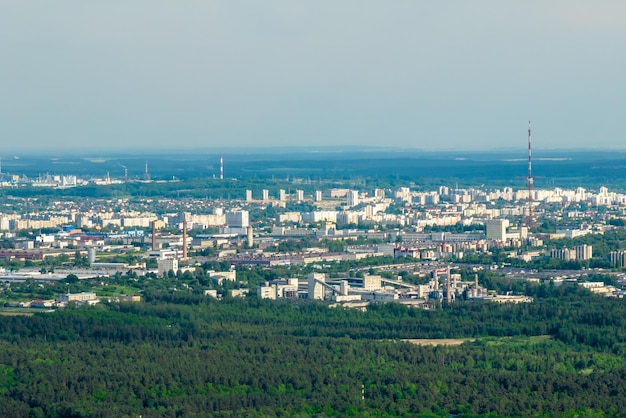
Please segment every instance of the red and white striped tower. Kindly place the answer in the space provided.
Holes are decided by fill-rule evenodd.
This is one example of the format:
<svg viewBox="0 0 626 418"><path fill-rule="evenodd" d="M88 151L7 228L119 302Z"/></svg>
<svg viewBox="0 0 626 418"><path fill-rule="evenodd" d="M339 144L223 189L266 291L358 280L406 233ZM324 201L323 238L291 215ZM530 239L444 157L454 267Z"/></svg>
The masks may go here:
<svg viewBox="0 0 626 418"><path fill-rule="evenodd" d="M532 152L531 129L531 123L529 120L528 129L528 175L527 179L528 197L528 227L530 227L533 222L533 195L532 197L533 189L532 162Z"/></svg>
<svg viewBox="0 0 626 418"><path fill-rule="evenodd" d="M220 155L220 180L223 180L224 176L223 163L223 155Z"/></svg>

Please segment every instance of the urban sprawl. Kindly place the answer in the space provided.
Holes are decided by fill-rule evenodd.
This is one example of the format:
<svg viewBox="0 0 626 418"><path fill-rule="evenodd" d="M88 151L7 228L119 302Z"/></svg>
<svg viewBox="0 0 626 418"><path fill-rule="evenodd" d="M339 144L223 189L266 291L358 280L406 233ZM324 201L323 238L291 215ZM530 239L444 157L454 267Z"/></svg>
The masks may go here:
<svg viewBox="0 0 626 418"><path fill-rule="evenodd" d="M406 187L382 189L325 188L305 194L305 190L242 190L242 200L145 197L48 199L44 203L35 197L5 197L4 208L0 209L0 230L4 243L0 250L2 290L5 296L24 283L35 283L40 288L67 283L67 290L50 299L8 300L9 307L56 308L70 303L93 304L103 300L140 301L142 289L135 289L129 294L106 294L100 291L109 279L121 276L171 280L173 290L201 293L213 298L238 297L313 299L363 309L373 302L394 302L430 309L461 299L516 303L533 302L532 297L513 292L499 293L479 281L487 271L526 282L548 282L557 285L569 280L603 295L623 298L625 281L621 270L626 264L626 253L623 248L611 248L602 252L581 237L600 236L623 229L626 212L626 196L603 187L598 190L566 189L458 188L444 186L425 192ZM72 176L48 176L28 186L62 188L125 183L123 179L82 180ZM287 274L254 283L240 278L247 269L273 270ZM90 291L71 291L74 282L91 282ZM19 188L18 178L4 178L4 189ZM588 279L589 274L606 274L611 283ZM203 274L210 281L183 281ZM350 268L332 269L343 262Z"/></svg>

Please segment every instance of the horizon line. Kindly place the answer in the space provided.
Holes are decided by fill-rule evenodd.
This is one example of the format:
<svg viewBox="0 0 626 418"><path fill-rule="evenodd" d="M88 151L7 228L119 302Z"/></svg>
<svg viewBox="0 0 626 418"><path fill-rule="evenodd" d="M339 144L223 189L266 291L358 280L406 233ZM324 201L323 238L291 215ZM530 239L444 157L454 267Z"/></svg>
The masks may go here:
<svg viewBox="0 0 626 418"><path fill-rule="evenodd" d="M129 148L120 149L116 148L103 148L81 149L72 148L64 149L10 149L0 150L0 158L10 159L16 157L30 155L36 156L49 155L87 156L100 155L159 155L166 153L177 155L183 155L191 153L216 154L274 154L279 151L282 155L298 152L304 152L308 154L324 154L359 153L378 152L401 153L449 154L460 153L475 154L482 153L486 154L505 153L524 153L528 150L524 147L507 147L483 149L452 149L448 148L432 149L426 149L415 147L365 146L336 145L324 146L291 145L293 146L284 146L234 147L233 146L219 147L165 147L157 149ZM593 148L587 147L573 148L551 147L533 147L533 151L560 152L576 153L581 152L626 152L626 146L620 147Z"/></svg>

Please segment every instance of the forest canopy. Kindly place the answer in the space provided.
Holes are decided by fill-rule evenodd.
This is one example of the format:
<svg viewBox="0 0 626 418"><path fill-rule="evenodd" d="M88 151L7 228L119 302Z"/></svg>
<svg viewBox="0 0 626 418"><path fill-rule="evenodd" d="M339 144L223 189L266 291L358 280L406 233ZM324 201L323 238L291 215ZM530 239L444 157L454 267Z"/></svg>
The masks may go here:
<svg viewBox="0 0 626 418"><path fill-rule="evenodd" d="M145 302L132 304L105 303L88 308L73 308L31 316L5 316L0 319L0 416L145 416L414 416L491 414L495 416L522 416L575 414L588 417L601 410L609 417L626 408L626 307L623 300L598 297L577 286L565 284L559 287L541 285L529 290L537 296L536 303L515 305L462 302L438 310L423 310L392 303L370 306L366 312L330 307L321 303L224 298L221 302L205 296L154 291L145 293ZM469 340L458 346L419 346L403 340L416 339L460 338Z"/></svg>

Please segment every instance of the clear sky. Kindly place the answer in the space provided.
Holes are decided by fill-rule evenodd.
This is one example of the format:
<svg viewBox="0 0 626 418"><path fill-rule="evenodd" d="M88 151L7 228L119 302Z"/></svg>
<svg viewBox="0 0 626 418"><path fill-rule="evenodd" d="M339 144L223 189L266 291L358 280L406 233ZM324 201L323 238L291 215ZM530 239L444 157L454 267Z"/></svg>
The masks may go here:
<svg viewBox="0 0 626 418"><path fill-rule="evenodd" d="M28 1L0 0L0 149L76 150L185 147L217 150L221 147L298 146L394 146L433 150L483 150L525 148L527 121L532 119L535 148L626 148L626 0L425 1L417 0L220 0Z"/></svg>

